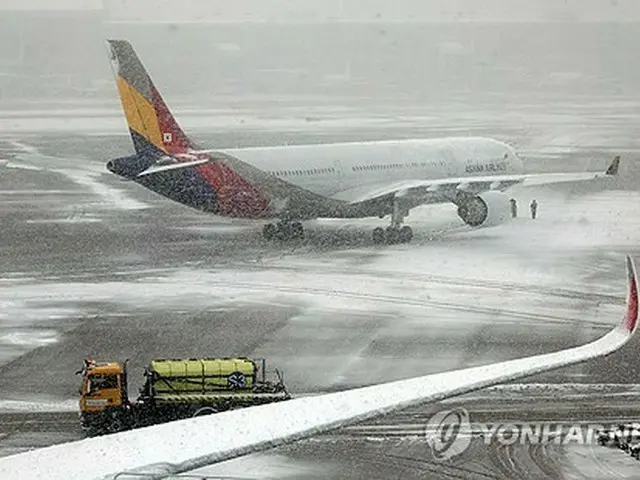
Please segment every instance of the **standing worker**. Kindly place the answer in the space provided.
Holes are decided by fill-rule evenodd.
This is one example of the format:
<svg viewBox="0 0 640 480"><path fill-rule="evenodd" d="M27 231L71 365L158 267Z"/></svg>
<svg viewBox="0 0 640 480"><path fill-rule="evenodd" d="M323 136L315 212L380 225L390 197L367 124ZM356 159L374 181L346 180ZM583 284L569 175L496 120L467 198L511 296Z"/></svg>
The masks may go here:
<svg viewBox="0 0 640 480"><path fill-rule="evenodd" d="M510 201L511 206L511 210L512 218L516 218L517 216L517 201L513 198L511 198Z"/></svg>
<svg viewBox="0 0 640 480"><path fill-rule="evenodd" d="M538 205L536 200L534 199L533 199L530 205L531 214L531 218L534 219L536 218L537 212L537 207Z"/></svg>

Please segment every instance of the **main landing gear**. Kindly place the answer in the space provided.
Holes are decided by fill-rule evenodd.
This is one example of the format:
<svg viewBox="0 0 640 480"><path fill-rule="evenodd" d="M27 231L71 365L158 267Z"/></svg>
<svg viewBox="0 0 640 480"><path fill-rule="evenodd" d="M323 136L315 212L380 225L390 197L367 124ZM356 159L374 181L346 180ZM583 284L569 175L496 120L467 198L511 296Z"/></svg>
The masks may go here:
<svg viewBox="0 0 640 480"><path fill-rule="evenodd" d="M372 237L374 244L386 244L409 243L413 237L413 233L412 228L406 225L401 227L405 217L409 215L409 210L406 208L401 208L400 202L396 199L393 205L393 209L391 219L391 225L385 229L378 227L373 230Z"/></svg>
<svg viewBox="0 0 640 480"><path fill-rule="evenodd" d="M304 238L304 228L300 222L289 222L281 221L276 224L271 223L267 224L263 227L263 237L268 240L276 239L281 240L287 240L300 239Z"/></svg>

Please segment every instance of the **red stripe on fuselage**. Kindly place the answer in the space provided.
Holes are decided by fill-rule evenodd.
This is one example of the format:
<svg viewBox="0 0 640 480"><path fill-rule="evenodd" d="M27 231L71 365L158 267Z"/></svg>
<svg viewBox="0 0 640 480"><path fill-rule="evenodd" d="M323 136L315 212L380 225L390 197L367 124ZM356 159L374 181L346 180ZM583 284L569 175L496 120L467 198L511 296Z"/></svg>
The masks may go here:
<svg viewBox="0 0 640 480"><path fill-rule="evenodd" d="M196 167L196 171L213 187L216 193L220 215L243 218L264 218L272 215L269 201L258 187L251 184L231 169L217 162L207 164ZM189 139L178 124L153 84L151 88L153 103L165 149L170 154L186 153L190 150L196 150L196 146ZM199 158L207 158L207 155L195 155ZM183 157L182 161L187 161L187 157Z"/></svg>
<svg viewBox="0 0 640 480"><path fill-rule="evenodd" d="M219 215L242 218L266 218L272 216L270 202L265 196L259 187L252 185L230 168L218 163L209 163L195 168L212 186L218 196Z"/></svg>

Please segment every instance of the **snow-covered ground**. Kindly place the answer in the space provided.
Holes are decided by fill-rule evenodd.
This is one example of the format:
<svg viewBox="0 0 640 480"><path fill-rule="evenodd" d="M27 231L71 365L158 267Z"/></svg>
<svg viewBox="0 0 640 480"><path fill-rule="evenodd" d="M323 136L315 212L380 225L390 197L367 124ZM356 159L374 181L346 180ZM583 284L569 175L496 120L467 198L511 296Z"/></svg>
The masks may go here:
<svg viewBox="0 0 640 480"><path fill-rule="evenodd" d="M468 352L431 346L438 339L463 346L470 332L486 330L509 332L509 337L545 335L575 325L585 341L620 319L625 294L624 253L634 251L640 237L640 218L633 212L640 199L638 192L606 191L583 197L568 198L560 194L538 191L517 193L523 205L535 194L541 205L539 219L520 218L496 228L475 230L463 226L449 205L417 208L409 219L417 234L413 244L378 248L326 249L316 252L307 248L288 250L279 256L267 251L232 267L206 266L158 269L136 272L134 278L111 281L89 273L76 278L67 274L39 278L14 272L0 279L0 345L6 345L4 363L17 354L58 341L76 319L87 315L87 304L112 305L98 314L101 321L137 311L179 311L187 309L233 309L255 304L264 308L295 305L300 309L273 337L267 338L253 354L267 357L273 364L286 366L288 382L302 390L369 383L408 377L417 372L445 370L464 363L495 361L502 354L488 351L470 359ZM319 221L314 229L349 228L349 222ZM405 343L411 345L403 354L385 346ZM604 270L607 281L593 282ZM314 370L313 384L309 384L309 370ZM243 226L235 235L254 228ZM313 367L321 361L323 369Z"/></svg>
<svg viewBox="0 0 640 480"><path fill-rule="evenodd" d="M557 458L558 462L564 465L567 470L574 472L574 475L566 478L571 479L597 480L604 479L635 479L640 477L638 461L619 449L603 447L599 445L582 445L568 444L565 448L562 456Z"/></svg>
<svg viewBox="0 0 640 480"><path fill-rule="evenodd" d="M0 399L0 413L23 413L46 412L54 412L77 411L78 407L78 400L71 400L61 401L57 398L52 399L40 396L22 400Z"/></svg>
<svg viewBox="0 0 640 480"><path fill-rule="evenodd" d="M254 304L266 309L293 305L299 310L254 348L251 355L267 358L273 364L284 367L288 384L300 391L329 389L376 383L511 357L527 344L552 339L589 340L620 319L625 292L624 253L637 253L640 238L639 191L606 190L586 195L569 195L558 189L523 189L512 192L520 206L520 218L495 228L473 230L463 225L450 205L415 208L408 220L417 235L411 245L314 248L314 244L284 245L279 253L271 244L258 244L241 260L216 265L215 259L204 264L142 269L120 280L106 279L93 272L21 273L0 274L0 363L6 363L27 352L61 342L78 321L96 314L91 304L107 305L99 318L104 321L144 311L231 310ZM149 206L138 198L137 185L117 184L105 174L101 162L51 159L47 168L62 175L93 199L79 204L67 200L61 222L84 221L88 233L93 222L113 222L113 212L136 212ZM75 405L73 398L18 398L0 391L0 410L38 411ZM205 243L217 242L222 234L235 238L256 234L260 225L223 223L206 227L176 224L175 228L196 231ZM307 466L266 454L257 461L256 479L305 473ZM309 230L369 229L381 224L379 219L357 221L325 220L308 223ZM560 155L564 147L592 131L584 130L546 138L551 145L545 154ZM527 205L533 197L539 201L539 219L527 219ZM228 462L212 472L238 472L238 463ZM56 119L45 119L71 129L79 126ZM483 349L473 350L476 337L487 343ZM51 222L51 218L31 218L24 223ZM40 152L25 150L25 159ZM24 119L14 119L19 132ZM117 223L109 223L113 229L125 228ZM469 118L469 126L483 118ZM18 199L19 194L2 192ZM65 190L51 189L49 195ZM77 209L79 216L68 216ZM98 121L90 127L104 126Z"/></svg>

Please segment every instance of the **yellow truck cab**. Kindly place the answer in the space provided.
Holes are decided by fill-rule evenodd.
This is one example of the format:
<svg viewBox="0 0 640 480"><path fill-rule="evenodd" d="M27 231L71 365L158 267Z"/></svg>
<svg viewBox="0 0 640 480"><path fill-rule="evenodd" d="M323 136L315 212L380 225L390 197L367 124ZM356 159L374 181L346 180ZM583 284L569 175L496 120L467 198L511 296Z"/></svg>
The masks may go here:
<svg viewBox="0 0 640 480"><path fill-rule="evenodd" d="M114 362L102 363L97 363L91 360L85 360L85 366L81 372L83 376L80 401L80 409L82 413L97 413L101 412L108 407L119 407L128 401L126 394L125 376L123 367L119 364Z"/></svg>

